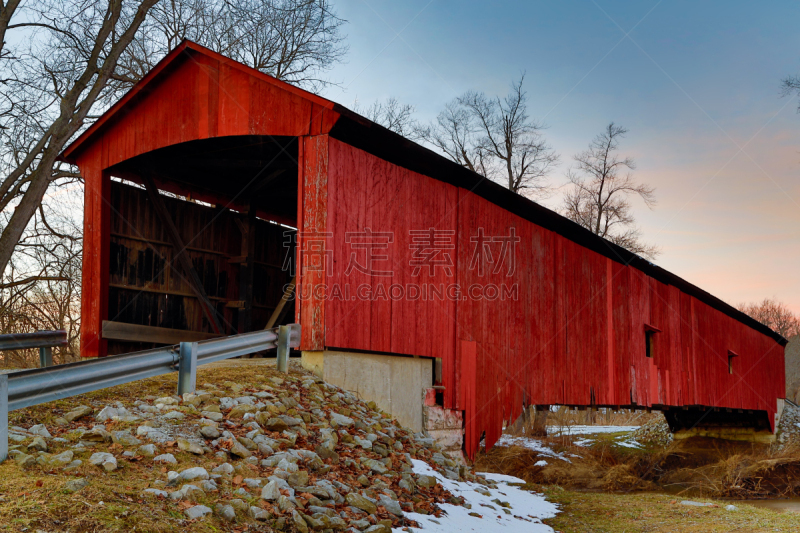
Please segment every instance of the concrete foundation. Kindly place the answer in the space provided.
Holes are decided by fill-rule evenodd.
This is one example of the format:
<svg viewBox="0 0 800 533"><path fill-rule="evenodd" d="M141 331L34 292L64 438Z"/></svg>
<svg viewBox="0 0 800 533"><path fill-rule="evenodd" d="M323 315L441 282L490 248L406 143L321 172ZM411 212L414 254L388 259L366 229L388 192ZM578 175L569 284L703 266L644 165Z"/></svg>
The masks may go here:
<svg viewBox="0 0 800 533"><path fill-rule="evenodd" d="M435 390L429 389L425 395L424 416L425 430L455 460L459 460L465 464L463 453L464 424L462 411L449 410L435 404Z"/></svg>
<svg viewBox="0 0 800 533"><path fill-rule="evenodd" d="M423 398L425 391L432 386L432 360L428 359L376 354L369 354L324 350L326 351L302 352L301 365L328 382L350 392L367 401L374 401L379 408L389 413L403 425L417 432L425 430L423 410Z"/></svg>

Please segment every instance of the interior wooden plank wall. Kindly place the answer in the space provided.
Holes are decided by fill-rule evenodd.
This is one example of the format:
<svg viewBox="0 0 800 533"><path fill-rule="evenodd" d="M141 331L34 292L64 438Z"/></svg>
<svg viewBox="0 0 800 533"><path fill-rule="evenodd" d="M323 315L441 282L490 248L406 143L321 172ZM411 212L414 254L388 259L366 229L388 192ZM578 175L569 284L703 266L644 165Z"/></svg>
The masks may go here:
<svg viewBox="0 0 800 533"><path fill-rule="evenodd" d="M145 191L139 188L112 181L110 196L111 201L108 321L211 333L212 330L185 275L177 262L173 263L174 251L165 234L163 226L152 208ZM223 323L227 334L236 334L238 321L237 309L225 306L239 300L239 265L229 260L241 254L241 233L235 222L236 213L169 197L163 197L168 209L173 216L204 289L224 319ZM263 327L282 294L283 286L291 280L290 272L282 270L286 254L293 255L293 229L257 219L256 226L253 328ZM109 353L124 353L133 347L127 342L109 342Z"/></svg>

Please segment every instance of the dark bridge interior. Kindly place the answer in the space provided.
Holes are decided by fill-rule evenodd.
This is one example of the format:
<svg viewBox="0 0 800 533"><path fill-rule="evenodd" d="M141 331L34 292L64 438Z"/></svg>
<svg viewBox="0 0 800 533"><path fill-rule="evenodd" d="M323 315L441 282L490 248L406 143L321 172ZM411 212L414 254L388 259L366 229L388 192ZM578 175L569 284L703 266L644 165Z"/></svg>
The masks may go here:
<svg viewBox="0 0 800 533"><path fill-rule="evenodd" d="M297 138L246 136L194 141L156 150L126 161L109 169L111 214L110 237L108 319L103 325L103 335L109 342L109 355L160 345L250 331L294 321L292 302L280 306L285 287L290 283L298 198Z"/></svg>

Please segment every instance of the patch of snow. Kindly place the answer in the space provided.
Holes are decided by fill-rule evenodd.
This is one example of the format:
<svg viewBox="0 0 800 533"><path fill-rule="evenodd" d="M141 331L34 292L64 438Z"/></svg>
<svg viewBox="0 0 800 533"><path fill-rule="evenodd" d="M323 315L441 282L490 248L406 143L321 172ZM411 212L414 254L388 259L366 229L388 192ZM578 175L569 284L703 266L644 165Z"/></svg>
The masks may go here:
<svg viewBox="0 0 800 533"><path fill-rule="evenodd" d="M579 425L570 427L550 426L547 429L548 435L579 435L599 433L631 432L636 430L641 426L594 426Z"/></svg>
<svg viewBox="0 0 800 533"><path fill-rule="evenodd" d="M558 453L546 446L540 441L532 438L520 437L515 437L504 435L497 441L496 446L518 446L526 448L536 452L542 455L560 459L567 462L571 462L564 454Z"/></svg>
<svg viewBox="0 0 800 533"><path fill-rule="evenodd" d="M594 442L593 440L589 439L578 439L574 441L573 440L573 444L577 446L584 447L590 447Z"/></svg>
<svg viewBox="0 0 800 533"><path fill-rule="evenodd" d="M486 479L498 482L509 484L523 484L527 483L523 480L514 476L507 475L496 473L481 472L483 473L475 473L478 475Z"/></svg>
<svg viewBox="0 0 800 533"><path fill-rule="evenodd" d="M622 447L638 449L642 447L643 446L634 439L629 439L631 440L623 441L618 441L614 443Z"/></svg>
<svg viewBox="0 0 800 533"><path fill-rule="evenodd" d="M543 460L540 460L535 463L534 462L534 466L538 466L543 467L547 465L548 464L547 461Z"/></svg>
<svg viewBox="0 0 800 533"><path fill-rule="evenodd" d="M438 504L446 514L439 518L432 516L406 512L405 517L416 521L421 528L407 528L411 531L422 531L426 533L474 532L485 533L552 533L553 529L540 521L544 519L554 517L559 511L556 505L546 500L542 495L522 490L507 483L524 483L522 479L498 474L483 474L486 478L498 482L498 489L493 489L474 483L448 480L424 462L412 458L414 473L436 477L440 484L454 495L463 497L467 503L471 505L471 509L449 504ZM491 500L498 500L508 504L507 510L512 514L507 514L502 507ZM490 497L479 493L475 489L490 492ZM395 528L393 533L400 533L405 529ZM472 516L468 513L476 513L482 517Z"/></svg>

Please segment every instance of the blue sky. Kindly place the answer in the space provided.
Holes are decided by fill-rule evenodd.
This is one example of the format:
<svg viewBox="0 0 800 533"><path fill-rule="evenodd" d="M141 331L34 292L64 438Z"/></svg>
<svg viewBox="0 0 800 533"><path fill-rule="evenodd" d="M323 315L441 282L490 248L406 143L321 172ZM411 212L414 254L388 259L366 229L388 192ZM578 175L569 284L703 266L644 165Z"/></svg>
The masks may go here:
<svg viewBox="0 0 800 533"><path fill-rule="evenodd" d="M657 263L731 303L778 297L800 314L800 120L796 98L780 98L780 80L787 75L800 73L800 4L787 2L752 3L746 2L621 1L517 2L337 0L337 13L346 20L350 51L346 62L331 73L340 86L327 89L324 95L349 107L356 99L363 105L392 96L415 107L419 121L431 120L448 101L469 89L504 95L511 80L525 70L530 114L549 125L546 135L563 160L550 179L560 185L572 158L611 120L630 129L621 152L637 159L636 177L656 187L659 204L653 212L638 203L636 211L645 239L663 248ZM547 205L558 207L558 194Z"/></svg>

